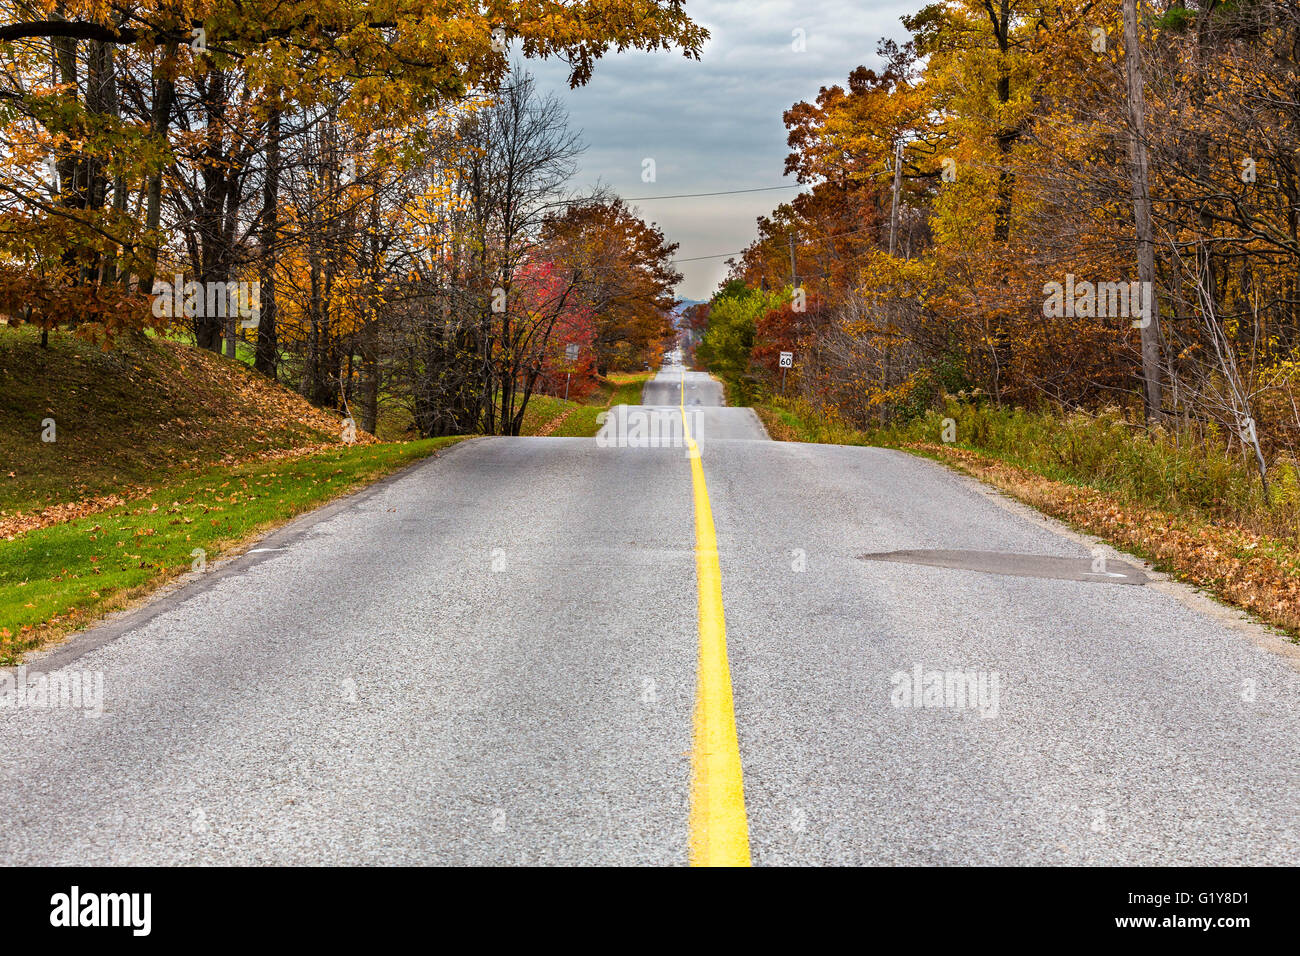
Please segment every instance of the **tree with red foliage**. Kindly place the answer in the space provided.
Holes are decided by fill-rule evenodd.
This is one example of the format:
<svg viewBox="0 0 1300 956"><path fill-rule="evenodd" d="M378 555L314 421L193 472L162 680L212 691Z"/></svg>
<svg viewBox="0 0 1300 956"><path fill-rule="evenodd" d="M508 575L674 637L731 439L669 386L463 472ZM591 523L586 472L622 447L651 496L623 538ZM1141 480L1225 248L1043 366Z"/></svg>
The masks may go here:
<svg viewBox="0 0 1300 956"><path fill-rule="evenodd" d="M755 341L751 356L752 366L763 369L775 381L780 379L779 356L781 351L799 352L812 335L825 321L826 311L821 298L809 295L801 301L795 297L779 308L771 310L757 319Z"/></svg>
<svg viewBox="0 0 1300 956"><path fill-rule="evenodd" d="M567 267L545 259L534 259L523 264L516 271L512 288L514 321L519 337L517 348L524 389L524 404L535 391L555 393L557 380L562 394L564 378L570 370L582 376L590 376L591 346L595 338L594 313L575 291L581 279L581 274ZM572 363L567 360L566 349L569 344L579 344L579 358Z"/></svg>
<svg viewBox="0 0 1300 956"><path fill-rule="evenodd" d="M569 205L564 213L546 222L546 241L553 257L581 270L582 278L575 293L592 308L596 325L596 366L601 375L611 370L638 370L646 363L656 363L674 334L670 314L675 302L672 290L682 277L671 264L678 244L667 242L661 229L642 219L620 199L600 195Z"/></svg>
<svg viewBox="0 0 1300 956"><path fill-rule="evenodd" d="M598 384L595 343L597 335L595 310L580 296L570 296L556 316L550 335L541 353L541 371L535 388L538 392L554 395L567 395L571 399L581 399L594 391ZM545 309L545 302L556 300L563 282L558 270L552 263L526 268L525 273L537 273L526 277L526 295L537 300L538 308ZM568 356L570 346L577 346L577 356L571 360Z"/></svg>

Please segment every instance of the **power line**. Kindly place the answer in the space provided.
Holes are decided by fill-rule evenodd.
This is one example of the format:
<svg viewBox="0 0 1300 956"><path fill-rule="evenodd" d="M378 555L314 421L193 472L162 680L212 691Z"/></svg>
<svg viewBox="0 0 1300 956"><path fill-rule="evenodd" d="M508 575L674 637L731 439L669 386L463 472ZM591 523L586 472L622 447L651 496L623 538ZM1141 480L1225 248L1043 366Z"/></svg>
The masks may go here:
<svg viewBox="0 0 1300 956"><path fill-rule="evenodd" d="M665 199L694 198L771 191L789 189L802 189L804 184L792 183L785 185L688 194L677 194L661 196L631 197L615 196L620 202L629 203L652 201ZM578 197L576 198L559 200L544 204L537 209L541 210L560 206L581 205L592 201L592 197Z"/></svg>
<svg viewBox="0 0 1300 956"><path fill-rule="evenodd" d="M741 189L724 191L689 194L678 194L674 195L624 198L624 202L638 202L662 199L693 198L770 191L795 188L800 190L804 185L795 183L778 186Z"/></svg>
<svg viewBox="0 0 1300 956"><path fill-rule="evenodd" d="M743 251L739 252L734 252L719 254L704 256L685 258L669 260L674 263L697 261L743 254Z"/></svg>
<svg viewBox="0 0 1300 956"><path fill-rule="evenodd" d="M822 237L810 238L802 241L799 245L808 245L827 241L867 231L872 227L862 227ZM673 263L696 261L738 255L743 255L746 250L742 250L738 252L734 252L672 260Z"/></svg>

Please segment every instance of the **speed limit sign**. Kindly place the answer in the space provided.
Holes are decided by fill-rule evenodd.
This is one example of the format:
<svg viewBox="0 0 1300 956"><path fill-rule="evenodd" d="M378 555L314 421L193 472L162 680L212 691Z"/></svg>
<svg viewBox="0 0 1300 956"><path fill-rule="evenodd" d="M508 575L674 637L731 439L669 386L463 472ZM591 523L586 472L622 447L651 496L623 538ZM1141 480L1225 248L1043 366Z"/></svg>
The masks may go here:
<svg viewBox="0 0 1300 956"><path fill-rule="evenodd" d="M784 368L791 368L793 363L793 353L791 352L781 351L779 358L779 367Z"/></svg>

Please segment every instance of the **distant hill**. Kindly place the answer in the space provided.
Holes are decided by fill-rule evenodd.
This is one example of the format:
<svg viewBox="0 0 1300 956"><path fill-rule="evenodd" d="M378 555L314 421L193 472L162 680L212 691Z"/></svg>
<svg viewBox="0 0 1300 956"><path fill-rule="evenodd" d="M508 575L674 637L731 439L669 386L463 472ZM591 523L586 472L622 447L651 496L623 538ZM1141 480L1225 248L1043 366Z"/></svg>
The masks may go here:
<svg viewBox="0 0 1300 956"><path fill-rule="evenodd" d="M697 300L686 298L680 300L678 305L671 311L674 318L674 327L680 329L684 328L683 315L686 309L698 304L702 304L702 300Z"/></svg>

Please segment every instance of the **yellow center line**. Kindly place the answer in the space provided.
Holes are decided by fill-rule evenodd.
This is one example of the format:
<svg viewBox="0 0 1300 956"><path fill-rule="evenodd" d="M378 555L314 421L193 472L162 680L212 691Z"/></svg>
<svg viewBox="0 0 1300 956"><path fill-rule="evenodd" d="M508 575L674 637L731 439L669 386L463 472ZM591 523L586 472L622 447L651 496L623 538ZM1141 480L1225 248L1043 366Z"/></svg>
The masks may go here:
<svg viewBox="0 0 1300 956"><path fill-rule="evenodd" d="M698 445L690 434L684 401L685 377L682 368L680 405L693 479L699 632L697 691L694 725L689 831L690 861L691 866L749 866L751 862L743 787L743 778L734 713L733 694L727 654L725 621L715 527Z"/></svg>

